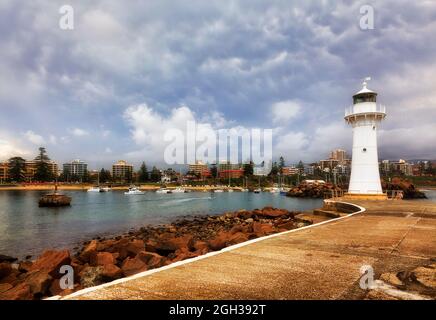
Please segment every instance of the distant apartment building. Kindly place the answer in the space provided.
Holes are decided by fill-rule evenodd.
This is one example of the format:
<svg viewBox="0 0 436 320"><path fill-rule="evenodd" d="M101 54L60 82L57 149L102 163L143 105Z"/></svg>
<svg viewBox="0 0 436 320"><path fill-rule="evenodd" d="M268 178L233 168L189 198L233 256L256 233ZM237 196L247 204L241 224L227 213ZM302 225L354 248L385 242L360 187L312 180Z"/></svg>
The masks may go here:
<svg viewBox="0 0 436 320"><path fill-rule="evenodd" d="M87 171L87 163L78 159L77 159L65 164L64 162L63 167L63 173L66 177L68 174L71 178L73 176L78 177L82 177L82 178L86 175Z"/></svg>
<svg viewBox="0 0 436 320"><path fill-rule="evenodd" d="M339 160L331 159L327 159L329 160L320 160L320 164L321 170L326 171L326 169L330 169L328 171L332 170L334 168L339 165Z"/></svg>
<svg viewBox="0 0 436 320"><path fill-rule="evenodd" d="M209 170L207 165L200 161L196 161L195 164L189 164L188 167L188 171L197 175L201 177L207 177L211 176L210 170Z"/></svg>
<svg viewBox="0 0 436 320"><path fill-rule="evenodd" d="M264 167L253 167L253 175L256 176L267 176L269 174L270 170L270 168Z"/></svg>
<svg viewBox="0 0 436 320"><path fill-rule="evenodd" d="M219 177L222 178L239 178L243 177L244 174L244 170L242 169L231 169L227 170L220 170L219 173Z"/></svg>
<svg viewBox="0 0 436 320"><path fill-rule="evenodd" d="M400 172L404 174L405 175L409 175L409 176L413 174L413 165L402 159L398 159L400 160L396 162L392 162L392 167L393 171Z"/></svg>
<svg viewBox="0 0 436 320"><path fill-rule="evenodd" d="M295 167L296 166L290 166L286 167L283 167L282 170L282 175L287 176L297 175L297 174L301 173L301 171L300 169Z"/></svg>
<svg viewBox="0 0 436 320"><path fill-rule="evenodd" d="M315 173L315 168L316 170L317 165L304 165L304 173L307 175L314 175Z"/></svg>
<svg viewBox="0 0 436 320"><path fill-rule="evenodd" d="M391 170L391 165L389 160L382 160L380 164L380 166L381 172L386 173L390 172Z"/></svg>
<svg viewBox="0 0 436 320"><path fill-rule="evenodd" d="M5 162L0 162L0 183L2 183L6 181L9 177L9 166L8 162L4 161Z"/></svg>
<svg viewBox="0 0 436 320"><path fill-rule="evenodd" d="M336 149L332 151L331 151L329 159L333 160L337 160L339 164L345 164L347 161L348 160L346 151L342 149Z"/></svg>
<svg viewBox="0 0 436 320"><path fill-rule="evenodd" d="M123 160L119 160L117 163L113 164L112 169L112 176L115 181L129 181L132 179L133 169L133 165L128 164L127 162Z"/></svg>
<svg viewBox="0 0 436 320"><path fill-rule="evenodd" d="M221 172L219 171L237 170L241 169L241 164L233 164L228 161L220 161L218 165L218 171Z"/></svg>

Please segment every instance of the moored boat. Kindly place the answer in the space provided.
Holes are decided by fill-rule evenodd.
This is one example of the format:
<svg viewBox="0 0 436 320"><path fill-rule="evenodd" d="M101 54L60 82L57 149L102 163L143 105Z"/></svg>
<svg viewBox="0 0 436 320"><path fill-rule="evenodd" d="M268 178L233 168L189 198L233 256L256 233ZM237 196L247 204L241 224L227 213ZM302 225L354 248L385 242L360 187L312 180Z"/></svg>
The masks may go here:
<svg viewBox="0 0 436 320"><path fill-rule="evenodd" d="M138 187L133 186L131 187L130 187L128 191L123 194L127 195L140 195L145 194L145 192L140 190Z"/></svg>

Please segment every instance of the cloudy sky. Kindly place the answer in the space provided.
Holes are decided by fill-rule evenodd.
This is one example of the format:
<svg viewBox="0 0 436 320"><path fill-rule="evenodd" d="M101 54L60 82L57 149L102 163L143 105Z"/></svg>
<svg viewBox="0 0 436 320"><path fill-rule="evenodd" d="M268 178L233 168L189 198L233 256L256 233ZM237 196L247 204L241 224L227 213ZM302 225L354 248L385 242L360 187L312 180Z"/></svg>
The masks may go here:
<svg viewBox="0 0 436 320"><path fill-rule="evenodd" d="M66 1L41 1L0 0L0 160L16 155L33 158L39 145L45 146L51 157L60 163L76 158L84 159L94 168L106 166L121 158L136 164L145 159L148 163L162 163L165 144L162 138L166 129L182 128L189 119L212 128L273 128L273 157L284 156L287 162L318 160L327 156L330 149L339 147L351 150L351 131L343 121L344 109L351 104L351 95L360 89L362 77L371 76L370 88L379 92L379 101L387 106L388 116L380 129L379 150L381 158L436 158L436 1L413 1L395 0L373 1L228 1L222 0L194 1L106 1L73 1L69 3L74 9L74 30L59 29L59 9ZM362 16L359 11L362 4L372 4L375 14L374 30L360 30L359 23Z"/></svg>

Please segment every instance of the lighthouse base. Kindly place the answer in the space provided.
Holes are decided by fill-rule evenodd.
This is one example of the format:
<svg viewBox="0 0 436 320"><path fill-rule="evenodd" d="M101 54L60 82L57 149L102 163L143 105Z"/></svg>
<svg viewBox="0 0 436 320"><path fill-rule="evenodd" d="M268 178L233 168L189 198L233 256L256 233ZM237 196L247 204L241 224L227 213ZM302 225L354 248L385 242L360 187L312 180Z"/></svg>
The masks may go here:
<svg viewBox="0 0 436 320"><path fill-rule="evenodd" d="M387 200L388 198L386 193L374 194L365 194L345 193L343 197L343 199L350 200Z"/></svg>

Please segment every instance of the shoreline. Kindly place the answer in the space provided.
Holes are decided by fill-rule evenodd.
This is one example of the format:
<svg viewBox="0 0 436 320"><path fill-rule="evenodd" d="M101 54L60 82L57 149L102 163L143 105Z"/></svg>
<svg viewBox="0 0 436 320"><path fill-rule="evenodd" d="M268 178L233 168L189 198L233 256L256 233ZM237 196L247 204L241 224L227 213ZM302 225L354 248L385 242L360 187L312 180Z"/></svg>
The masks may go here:
<svg viewBox="0 0 436 320"><path fill-rule="evenodd" d="M65 295L81 289L101 284L180 261L193 258L237 244L268 235L299 228L319 222L332 219L333 217L316 216L309 212L291 211L269 207L261 209L226 212L218 215L190 216L179 218L172 222L164 225L148 225L115 235L106 237L97 236L87 241L82 242L78 250L47 249L35 260L10 261L9 276L1 279L0 286L9 286L8 290L4 291L0 290L0 298L11 299L23 298L28 299L40 299L56 295ZM58 286L59 280L58 267L66 264L72 266L75 274L74 289L61 290ZM35 286L35 282L41 283L41 281L48 284L44 286ZM22 290L23 286L27 288L24 295ZM20 292L20 296L15 296L16 290Z"/></svg>

